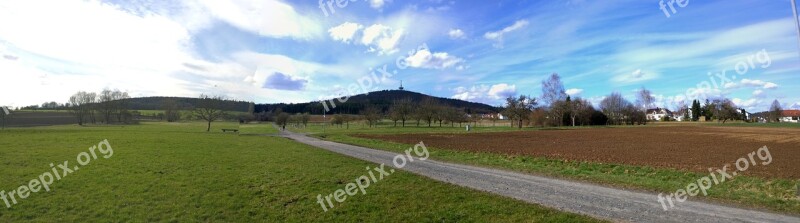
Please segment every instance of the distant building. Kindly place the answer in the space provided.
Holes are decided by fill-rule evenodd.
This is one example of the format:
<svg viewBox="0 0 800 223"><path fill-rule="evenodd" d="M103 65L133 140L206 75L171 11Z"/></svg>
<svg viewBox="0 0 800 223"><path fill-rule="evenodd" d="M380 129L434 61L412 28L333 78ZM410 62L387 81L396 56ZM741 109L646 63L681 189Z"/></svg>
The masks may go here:
<svg viewBox="0 0 800 223"><path fill-rule="evenodd" d="M673 120L673 113L669 110L665 108L656 108L654 109L647 109L646 114L646 118L649 120L661 121L664 117L668 117Z"/></svg>
<svg viewBox="0 0 800 223"><path fill-rule="evenodd" d="M780 122L784 122L797 123L800 121L800 110L785 110L781 112Z"/></svg>
<svg viewBox="0 0 800 223"><path fill-rule="evenodd" d="M492 119L497 118L499 120L503 120L507 119L500 113L488 113L480 115L481 118L486 119Z"/></svg>
<svg viewBox="0 0 800 223"><path fill-rule="evenodd" d="M402 84L402 79L400 85L399 90L402 90L400 91L404 90L404 88Z"/></svg>

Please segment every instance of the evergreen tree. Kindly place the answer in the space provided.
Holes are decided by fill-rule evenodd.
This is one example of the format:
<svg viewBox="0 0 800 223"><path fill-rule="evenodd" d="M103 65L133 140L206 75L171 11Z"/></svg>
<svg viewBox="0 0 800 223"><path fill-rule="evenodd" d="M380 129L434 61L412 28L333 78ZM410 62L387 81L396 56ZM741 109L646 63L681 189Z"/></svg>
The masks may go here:
<svg viewBox="0 0 800 223"><path fill-rule="evenodd" d="M691 106L692 114L692 121L698 121L701 114L701 110L699 101L697 100L693 100L692 107Z"/></svg>

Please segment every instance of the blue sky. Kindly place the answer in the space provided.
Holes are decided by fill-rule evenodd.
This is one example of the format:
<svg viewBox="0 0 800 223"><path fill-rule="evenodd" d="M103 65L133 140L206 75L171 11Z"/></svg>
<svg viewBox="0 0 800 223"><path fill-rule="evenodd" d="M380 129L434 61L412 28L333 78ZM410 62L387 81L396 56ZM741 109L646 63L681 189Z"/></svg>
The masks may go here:
<svg viewBox="0 0 800 223"><path fill-rule="evenodd" d="M99 91L105 88L127 90L132 96L197 96L202 93L224 95L232 98L260 103L303 102L334 96L363 93L370 90L397 89L401 80L406 89L433 95L499 105L507 95L541 95L540 82L551 73L560 73L569 94L597 102L614 90L633 100L634 91L642 87L652 90L661 106L672 108L694 98L728 96L738 105L752 111L766 109L773 99L778 99L787 108L800 108L800 80L795 78L800 72L797 34L789 0L690 1L672 4L674 14L666 0L664 11L657 0L638 1L530 1L366 0L348 1L341 7L334 1L237 0L233 1L194 0L182 1L0 1L0 105L22 106L51 101L66 102L70 95L80 90Z"/></svg>

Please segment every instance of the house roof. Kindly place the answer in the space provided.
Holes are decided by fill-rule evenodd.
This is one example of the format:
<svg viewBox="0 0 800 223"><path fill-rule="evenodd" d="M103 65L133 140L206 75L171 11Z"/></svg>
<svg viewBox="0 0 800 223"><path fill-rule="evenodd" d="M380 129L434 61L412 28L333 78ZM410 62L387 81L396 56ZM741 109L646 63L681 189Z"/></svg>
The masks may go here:
<svg viewBox="0 0 800 223"><path fill-rule="evenodd" d="M654 109L647 109L646 112L648 114L656 113L659 114L665 114L670 115L674 114L668 109L664 108L656 108Z"/></svg>
<svg viewBox="0 0 800 223"><path fill-rule="evenodd" d="M784 110L781 112L781 116L786 117L796 117L800 116L800 110Z"/></svg>

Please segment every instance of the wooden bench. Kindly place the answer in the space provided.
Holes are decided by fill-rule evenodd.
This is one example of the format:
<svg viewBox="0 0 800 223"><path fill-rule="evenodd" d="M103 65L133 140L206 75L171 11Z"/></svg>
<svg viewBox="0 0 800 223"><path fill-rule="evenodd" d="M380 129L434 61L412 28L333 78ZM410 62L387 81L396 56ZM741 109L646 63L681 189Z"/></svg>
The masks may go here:
<svg viewBox="0 0 800 223"><path fill-rule="evenodd" d="M237 129L222 129L223 132L232 131L233 132L237 132L237 134L239 130Z"/></svg>

